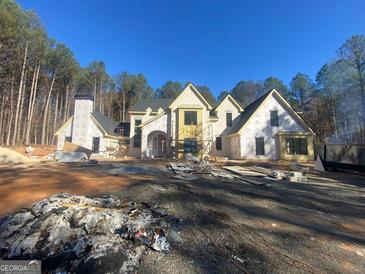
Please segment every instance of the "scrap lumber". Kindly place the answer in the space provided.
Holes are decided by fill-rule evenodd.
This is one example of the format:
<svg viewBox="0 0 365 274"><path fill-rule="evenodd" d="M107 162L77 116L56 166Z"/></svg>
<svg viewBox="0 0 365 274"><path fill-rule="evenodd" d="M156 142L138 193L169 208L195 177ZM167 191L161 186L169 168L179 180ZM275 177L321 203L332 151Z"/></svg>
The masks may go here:
<svg viewBox="0 0 365 274"><path fill-rule="evenodd" d="M239 166L223 166L222 168L230 171L237 174L242 176L259 177L265 177L268 175L261 173L260 173L256 171L250 170L250 169Z"/></svg>
<svg viewBox="0 0 365 274"><path fill-rule="evenodd" d="M77 152L81 152L86 154L88 159L90 159L91 153L92 155L92 150L86 148L76 144L66 141L65 140L64 146L62 152L66 153Z"/></svg>

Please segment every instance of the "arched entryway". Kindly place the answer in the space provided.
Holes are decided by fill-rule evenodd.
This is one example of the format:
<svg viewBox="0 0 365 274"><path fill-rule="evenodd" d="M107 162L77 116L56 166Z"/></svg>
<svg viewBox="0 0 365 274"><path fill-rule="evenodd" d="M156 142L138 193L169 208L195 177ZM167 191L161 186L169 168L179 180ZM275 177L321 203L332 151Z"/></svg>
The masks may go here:
<svg viewBox="0 0 365 274"><path fill-rule="evenodd" d="M161 131L152 131L148 136L147 140L147 144L148 156L154 158L161 158L165 156L166 154L166 133L165 133Z"/></svg>

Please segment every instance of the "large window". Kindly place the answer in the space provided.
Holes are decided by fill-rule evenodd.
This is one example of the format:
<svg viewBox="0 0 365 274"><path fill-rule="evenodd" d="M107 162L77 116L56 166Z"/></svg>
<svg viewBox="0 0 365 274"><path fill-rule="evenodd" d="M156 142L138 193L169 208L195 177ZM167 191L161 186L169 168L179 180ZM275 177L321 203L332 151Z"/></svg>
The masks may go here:
<svg viewBox="0 0 365 274"><path fill-rule="evenodd" d="M72 143L72 136L66 136L65 138L65 142L69 142Z"/></svg>
<svg viewBox="0 0 365 274"><path fill-rule="evenodd" d="M231 127L232 125L232 113L226 113L226 125L227 127Z"/></svg>
<svg viewBox="0 0 365 274"><path fill-rule="evenodd" d="M217 151L221 151L222 149L222 138L220 137L216 137L216 141L215 143L216 149Z"/></svg>
<svg viewBox="0 0 365 274"><path fill-rule="evenodd" d="M272 110L274 111L270 111L270 123L272 127L278 127L279 125L278 111L276 110Z"/></svg>
<svg viewBox="0 0 365 274"><path fill-rule="evenodd" d="M292 155L306 155L308 154L307 145L307 139L305 138L287 138L286 141L287 154Z"/></svg>
<svg viewBox="0 0 365 274"><path fill-rule="evenodd" d="M141 142L142 132L141 125L141 121L140 119L136 119L135 121L134 134L133 146L138 148L141 147Z"/></svg>
<svg viewBox="0 0 365 274"><path fill-rule="evenodd" d="M264 155L265 155L264 142L264 138L262 137L258 137L260 138L256 138L256 154L257 156Z"/></svg>
<svg viewBox="0 0 365 274"><path fill-rule="evenodd" d="M187 125L197 125L197 112L195 111L185 111L184 114L184 124Z"/></svg>
<svg viewBox="0 0 365 274"><path fill-rule="evenodd" d="M184 141L184 151L185 153L189 153L196 154L198 151L198 143L196 138L185 138Z"/></svg>

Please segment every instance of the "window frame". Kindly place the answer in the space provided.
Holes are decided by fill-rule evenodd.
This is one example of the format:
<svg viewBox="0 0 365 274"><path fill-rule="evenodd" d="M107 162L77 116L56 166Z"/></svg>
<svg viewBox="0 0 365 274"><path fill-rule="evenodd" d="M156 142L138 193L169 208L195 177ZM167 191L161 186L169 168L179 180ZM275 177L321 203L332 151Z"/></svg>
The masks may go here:
<svg viewBox="0 0 365 274"><path fill-rule="evenodd" d="M196 138L184 138L184 145L183 149L184 153L189 153L193 154L193 155L198 153L198 139ZM192 148L196 147L195 148L195 149Z"/></svg>
<svg viewBox="0 0 365 274"><path fill-rule="evenodd" d="M142 119L139 118L134 120L134 129L133 146L135 148L140 148L141 146L142 134L142 130L141 126L142 122ZM138 125L137 123L138 121Z"/></svg>
<svg viewBox="0 0 365 274"><path fill-rule="evenodd" d="M95 153L99 153L100 151L100 142L101 138L99 136L95 136L93 137L92 138L92 152ZM95 147L96 141L97 139L97 144Z"/></svg>
<svg viewBox="0 0 365 274"><path fill-rule="evenodd" d="M278 110L270 110L270 126L273 127L279 127L279 119ZM275 115L272 114L276 113L275 114Z"/></svg>
<svg viewBox="0 0 365 274"><path fill-rule="evenodd" d="M308 143L307 138L301 137L289 137L285 139L286 145L286 154L289 155L308 155Z"/></svg>
<svg viewBox="0 0 365 274"><path fill-rule="evenodd" d="M255 137L256 156L265 156L265 142L264 137ZM261 145L262 145L262 149L258 146Z"/></svg>
<svg viewBox="0 0 365 274"><path fill-rule="evenodd" d="M222 137L218 136L219 137L216 137L215 143L215 147L217 151L221 151L223 146L223 144Z"/></svg>
<svg viewBox="0 0 365 274"><path fill-rule="evenodd" d="M233 123L233 117L232 112L226 112L226 127L232 127Z"/></svg>
<svg viewBox="0 0 365 274"><path fill-rule="evenodd" d="M184 125L197 125L198 121L197 115L198 117L197 111L189 110L185 111L184 112Z"/></svg>

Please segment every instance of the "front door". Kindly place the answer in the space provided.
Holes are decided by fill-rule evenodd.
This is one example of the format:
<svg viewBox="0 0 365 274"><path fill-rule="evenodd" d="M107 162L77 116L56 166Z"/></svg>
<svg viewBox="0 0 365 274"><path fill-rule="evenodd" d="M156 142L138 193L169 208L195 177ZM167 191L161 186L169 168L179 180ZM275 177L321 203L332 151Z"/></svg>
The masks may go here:
<svg viewBox="0 0 365 274"><path fill-rule="evenodd" d="M99 153L100 141L100 137L93 137L92 148L93 153Z"/></svg>
<svg viewBox="0 0 365 274"><path fill-rule="evenodd" d="M161 134L156 134L158 135L153 136L152 142L152 155L155 157L163 157L165 153L165 150L166 140L165 136Z"/></svg>

